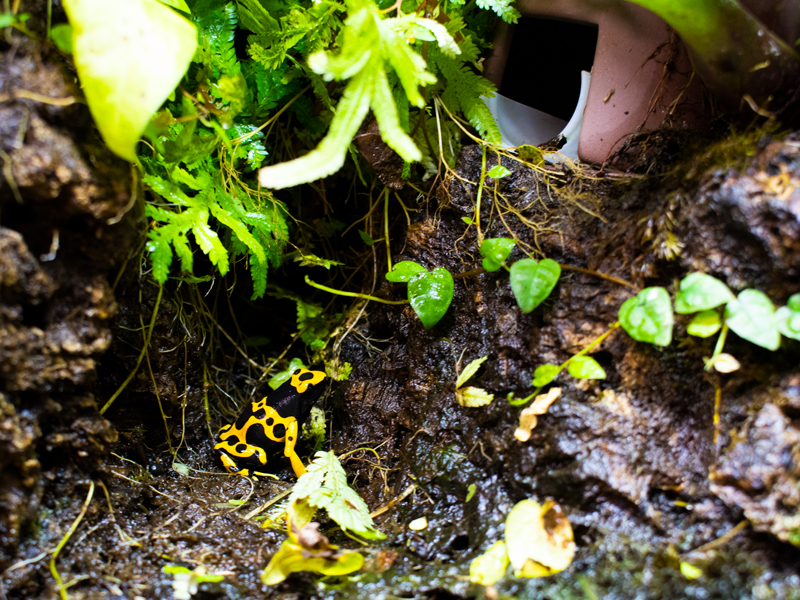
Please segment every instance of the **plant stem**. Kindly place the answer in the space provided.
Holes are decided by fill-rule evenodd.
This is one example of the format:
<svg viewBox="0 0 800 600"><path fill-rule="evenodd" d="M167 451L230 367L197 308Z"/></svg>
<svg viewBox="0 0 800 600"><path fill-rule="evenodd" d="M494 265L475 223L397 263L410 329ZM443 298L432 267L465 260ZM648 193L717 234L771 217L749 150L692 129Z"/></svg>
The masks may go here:
<svg viewBox="0 0 800 600"><path fill-rule="evenodd" d="M486 174L486 152L487 148L486 145L482 145L482 158L481 173L477 195L475 214L475 218L474 221L476 225L478 237L478 244L480 245L483 240L480 225L481 200Z"/></svg>
<svg viewBox="0 0 800 600"><path fill-rule="evenodd" d="M101 415L105 413L111 405L127 386L133 378L138 370L149 346L162 295L163 291L163 286L159 284L159 290L152 314L148 332L145 343L138 357L136 365L125 380L106 403L99 411Z"/></svg>
<svg viewBox="0 0 800 600"><path fill-rule="evenodd" d="M710 371L713 367L714 363L719 355L721 354L724 347L729 327L724 323L719 336L713 353L710 359L706 362L705 370Z"/></svg>
<svg viewBox="0 0 800 600"><path fill-rule="evenodd" d="M50 562L50 570L52 575L58 584L59 594L62 600L68 600L68 596L65 587L56 567L56 560L58 555L71 536L77 528L84 516L92 499L95 487L94 481L90 481L90 488L81 510L78 516L72 524L66 534L59 542L52 554Z"/></svg>
<svg viewBox="0 0 800 600"><path fill-rule="evenodd" d="M392 272L392 263L390 245L390 243L388 213L389 198L390 194L390 190L387 186L386 190L384 206L384 218L385 240L387 256L388 268L388 272Z"/></svg>
<svg viewBox="0 0 800 600"><path fill-rule="evenodd" d="M309 285L323 291L342 296L358 298L391 305L399 305L408 304L409 300L394 301L386 300L373 296L365 294L337 290L314 282L306 275L305 278L305 282Z"/></svg>

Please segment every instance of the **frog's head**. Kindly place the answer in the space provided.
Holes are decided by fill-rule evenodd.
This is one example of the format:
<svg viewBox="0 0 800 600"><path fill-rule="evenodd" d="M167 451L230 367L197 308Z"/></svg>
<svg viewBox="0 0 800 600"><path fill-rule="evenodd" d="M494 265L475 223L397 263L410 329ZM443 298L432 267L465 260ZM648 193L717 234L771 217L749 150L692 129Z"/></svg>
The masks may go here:
<svg viewBox="0 0 800 600"><path fill-rule="evenodd" d="M322 395L327 387L326 383L327 375L323 372L301 368L295 370L289 379L279 387L262 402L276 409L280 415L284 417L293 416L301 422L306 419L312 407ZM254 405L254 412L258 409Z"/></svg>

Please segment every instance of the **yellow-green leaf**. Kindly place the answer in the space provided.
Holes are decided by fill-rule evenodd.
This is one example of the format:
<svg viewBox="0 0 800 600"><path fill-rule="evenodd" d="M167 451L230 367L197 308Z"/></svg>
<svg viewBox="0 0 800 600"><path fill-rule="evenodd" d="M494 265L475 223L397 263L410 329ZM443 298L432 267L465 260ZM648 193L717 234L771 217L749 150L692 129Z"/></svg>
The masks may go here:
<svg viewBox="0 0 800 600"><path fill-rule="evenodd" d="M505 542L499 541L493 544L486 552L472 560L470 567L470 581L485 586L493 585L499 581L504 575L509 563Z"/></svg>
<svg viewBox="0 0 800 600"><path fill-rule="evenodd" d="M688 580L693 580L698 578L703 575L703 571L697 567L687 562L680 562L680 570L684 577Z"/></svg>
<svg viewBox="0 0 800 600"><path fill-rule="evenodd" d="M135 161L135 146L152 116L178 84L188 67L197 45L197 35L194 25L157 0L64 0L64 7L73 29L73 50L76 68L90 110L107 145L114 153L131 162Z"/></svg>
<svg viewBox="0 0 800 600"><path fill-rule="evenodd" d="M288 575L294 572L308 571L330 576L339 576L351 573L361 568L364 561L363 557L360 553L345 551L334 558L320 557L314 557L312 553L308 558L304 558L304 553L309 556L309 552L299 545L287 540L282 545L278 551L271 559L261 576L261 581L267 585L273 585L285 580Z"/></svg>
<svg viewBox="0 0 800 600"><path fill-rule="evenodd" d="M480 367L488 358L488 356L485 356L478 359L471 361L459 375L456 383L456 387L459 388L465 383L477 372Z"/></svg>

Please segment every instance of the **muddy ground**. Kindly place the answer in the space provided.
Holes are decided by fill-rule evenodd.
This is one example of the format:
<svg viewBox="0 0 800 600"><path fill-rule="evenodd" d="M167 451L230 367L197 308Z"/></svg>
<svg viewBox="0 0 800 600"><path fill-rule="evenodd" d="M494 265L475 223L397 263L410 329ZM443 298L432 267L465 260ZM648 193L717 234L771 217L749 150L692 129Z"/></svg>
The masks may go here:
<svg viewBox="0 0 800 600"><path fill-rule="evenodd" d="M302 573L273 588L260 584L260 572L285 535L262 526L263 505L294 481L288 464L279 469L280 481L252 481L224 474L213 458L210 434L254 394L266 393L264 366L280 354L294 331L294 303L270 298L250 305L234 294L228 313L224 284L205 294L176 283L159 295L140 259L143 222L132 198L131 168L103 150L84 105L54 106L19 94L20 89L58 99L74 95L74 78L60 59L19 37L6 44L0 64L0 138L4 163L0 202L0 592L8 600L58 597L50 559L94 489L83 519L53 562L71 598L171 598L172 579L162 568L174 563L225 574L223 582L202 584L196 598L307 597L483 598L486 590L468 582L469 562L501 537L506 514L519 499L556 499L573 525L578 552L574 563L561 574L531 581L506 576L489 595L526 598L800 598L800 425L800 343L786 342L778 352L764 351L731 335L726 349L744 365L735 374L709 376L702 367L715 342L686 336L686 319L678 319L673 343L665 350L635 342L618 330L592 354L609 377L586 383L560 375L561 396L524 444L513 438L520 412L505 401L506 393L528 394L535 367L566 360L616 321L619 305L647 285L673 286L687 272L700 270L719 277L735 290L758 288L780 305L800 289L800 134L719 135L709 144L690 144L679 136L642 142L624 157L634 176L618 176L622 161L604 171L567 169L545 176L503 157L513 175L488 184L481 219L485 236L518 236L512 260L531 252L596 274L567 270L549 301L529 315L520 313L503 271L457 278L454 302L441 323L426 331L408 306L338 304L347 334L330 345L331 357L353 364L351 379L333 385L323 401L331 432L325 446L341 454L363 446L377 451L352 453L345 462L352 484L374 510L413 490L375 521L388 539L364 548L366 568L352 577L324 580ZM466 146L453 175L426 200L405 192L410 224L398 209L392 232L393 261L409 260L463 274L480 268L477 235L461 218L474 216L475 185L480 175L480 149ZM462 408L454 399L457 364L489 356L474 382L497 396L487 408ZM275 345L251 351L240 342L244 335L270 334ZM157 304L150 350L137 369L143 337ZM714 444L714 384L722 387L719 437ZM678 568L685 561L702 569L701 577L689 581ZM103 416L99 411L133 372L133 377ZM425 515L428 529L410 532L406 524ZM379 277L377 288L392 297L403 297ZM347 548L358 544L334 532L331 538ZM296 285L290 274L277 274L277 283ZM379 275L386 258L375 252ZM295 345L286 358L304 353ZM214 306L215 321L202 307Z"/></svg>

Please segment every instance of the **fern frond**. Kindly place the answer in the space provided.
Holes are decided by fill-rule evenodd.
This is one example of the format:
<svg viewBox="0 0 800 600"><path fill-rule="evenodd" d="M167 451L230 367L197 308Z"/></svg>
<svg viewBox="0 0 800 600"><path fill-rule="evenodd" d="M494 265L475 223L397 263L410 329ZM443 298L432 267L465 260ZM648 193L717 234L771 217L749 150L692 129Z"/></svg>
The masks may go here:
<svg viewBox="0 0 800 600"><path fill-rule="evenodd" d="M205 213L205 220L200 219L192 225L192 232L198 245L204 253L208 256L212 263L218 270L222 276L226 275L229 270L229 265L228 252L221 243L217 233L211 229L207 223L207 215L209 214Z"/></svg>
<svg viewBox="0 0 800 600"><path fill-rule="evenodd" d="M253 293L250 300L255 300L262 297L266 291L267 279L267 262L260 262L255 256L251 254L249 260L251 275L253 282Z"/></svg>
<svg viewBox="0 0 800 600"><path fill-rule="evenodd" d="M512 6L514 0L477 0L476 4L479 8L492 11L502 18L505 22L513 24L517 22L518 18L520 17L520 13Z"/></svg>
<svg viewBox="0 0 800 600"><path fill-rule="evenodd" d="M173 257L173 253L170 245L168 229L170 226L154 229L148 232L148 240L145 247L149 253L153 266L153 277L157 282L162 284L166 282L170 267Z"/></svg>
<svg viewBox="0 0 800 600"><path fill-rule="evenodd" d="M462 61L461 57L451 58L433 48L430 55L447 82L442 93L442 99L451 111L462 112L479 133L482 138L494 144L501 144L501 135L497 124L480 96L493 96L496 91L495 86L488 80L473 72L469 66Z"/></svg>
<svg viewBox="0 0 800 600"><path fill-rule="evenodd" d="M328 133L318 147L303 157L284 163L262 168L259 172L259 183L265 188L280 189L297 185L329 176L339 170L343 165L348 146L358 130L369 109L373 88L372 73L362 71L350 80L338 105Z"/></svg>
<svg viewBox="0 0 800 600"><path fill-rule="evenodd" d="M381 138L407 162L419 161L422 155L412 140L405 132L399 123L397 110L385 72L380 71L376 73L371 106L379 127Z"/></svg>

